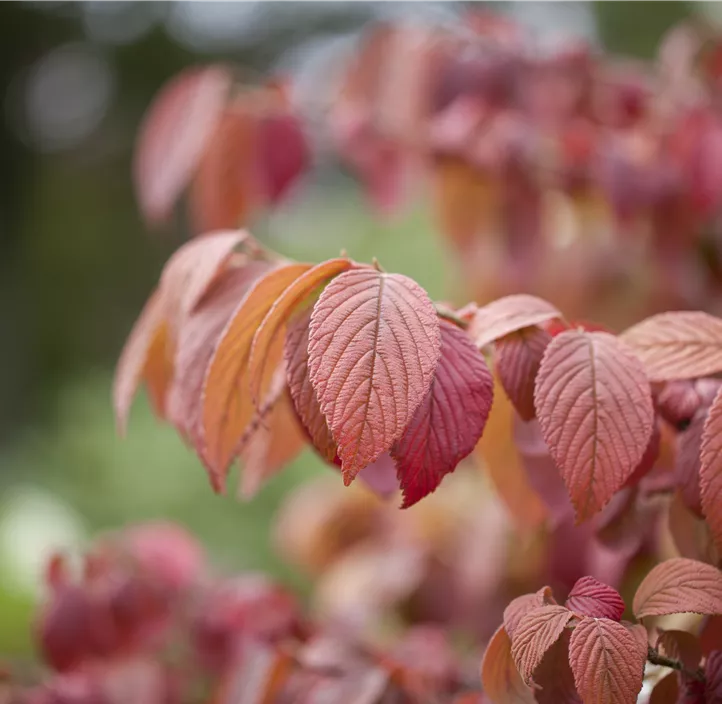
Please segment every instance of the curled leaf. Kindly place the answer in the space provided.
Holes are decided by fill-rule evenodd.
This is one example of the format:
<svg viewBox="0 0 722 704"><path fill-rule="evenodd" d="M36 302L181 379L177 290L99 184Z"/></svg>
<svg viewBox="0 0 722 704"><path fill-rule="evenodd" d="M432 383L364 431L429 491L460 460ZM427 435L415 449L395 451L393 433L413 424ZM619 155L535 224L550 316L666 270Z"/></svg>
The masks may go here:
<svg viewBox="0 0 722 704"><path fill-rule="evenodd" d="M534 700L533 692L523 682L511 654L511 641L503 626L500 626L494 634L487 645L482 661L481 672L481 678L484 692L494 704L532 704Z"/></svg>
<svg viewBox="0 0 722 704"><path fill-rule="evenodd" d="M639 619L650 616L659 616L677 613L722 614L722 573L713 566L685 558L674 558L663 562L652 569L639 586L634 598L633 609L635 616Z"/></svg>
<svg viewBox="0 0 722 704"><path fill-rule="evenodd" d="M345 481L348 485L361 469L375 460L399 439L429 391L440 355L441 337L436 312L426 293L412 280L402 275L369 270L346 271L326 287L314 307L309 328L309 367L311 380L317 394L320 406L338 446Z"/></svg>
<svg viewBox="0 0 722 704"><path fill-rule="evenodd" d="M570 640L570 663L574 676L576 687L585 704L636 704L639 693L642 687L647 653L647 648L623 625L610 620L584 617L575 627Z"/></svg>
<svg viewBox="0 0 722 704"><path fill-rule="evenodd" d="M590 517L600 510L625 483L641 461L653 430L654 411L648 382L641 364L617 338L605 332L588 333L571 330L556 336L546 349L537 379L535 394L536 409L543 436L564 480L580 521Z"/></svg>
<svg viewBox="0 0 722 704"><path fill-rule="evenodd" d="M392 446L391 454L396 459L398 476L404 497L402 508L407 508L436 489L445 475L453 471L460 460L472 452L483 432L491 407L493 396L493 379L483 357L462 330L448 321L440 320L441 354L429 392L418 408L400 440Z"/></svg>
<svg viewBox="0 0 722 704"><path fill-rule="evenodd" d="M621 337L634 351L643 363L650 381L661 381L687 379L708 376L722 371L722 320L703 312L695 311L661 313L646 319L624 332Z"/></svg>

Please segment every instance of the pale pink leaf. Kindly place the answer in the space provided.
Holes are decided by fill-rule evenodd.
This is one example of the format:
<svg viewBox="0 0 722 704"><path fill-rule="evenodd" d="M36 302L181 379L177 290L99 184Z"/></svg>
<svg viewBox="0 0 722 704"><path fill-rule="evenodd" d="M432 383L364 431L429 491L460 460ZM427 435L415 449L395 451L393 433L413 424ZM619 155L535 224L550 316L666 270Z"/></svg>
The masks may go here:
<svg viewBox="0 0 722 704"><path fill-rule="evenodd" d="M574 676L577 689L585 704L635 704L642 686L647 655L647 648L623 625L610 620L584 617L575 627L570 640L570 663Z"/></svg>
<svg viewBox="0 0 722 704"><path fill-rule="evenodd" d="M511 654L511 641L503 626L500 626L494 634L487 645L482 661L481 676L484 692L494 704L532 704L535 700L532 692L523 682Z"/></svg>
<svg viewBox="0 0 722 704"><path fill-rule="evenodd" d="M722 388L717 394L708 414L703 430L701 448L701 462L699 478L700 484L702 509L718 550L722 553Z"/></svg>
<svg viewBox="0 0 722 704"><path fill-rule="evenodd" d="M526 614L519 622L512 640L512 656L525 684L530 683L536 669L541 662L547 650L558 640L567 624L575 616L566 607L558 605L546 605L534 609Z"/></svg>
<svg viewBox="0 0 722 704"><path fill-rule="evenodd" d="M440 354L441 338L436 311L424 290L408 277L369 269L347 271L336 278L326 287L314 307L309 328L309 371L322 411L337 443L344 473L344 483L349 484L360 470L390 448L401 436L430 389Z"/></svg>
<svg viewBox="0 0 722 704"><path fill-rule="evenodd" d="M616 590L592 577L587 576L579 579L573 587L566 602L567 608L579 615L601 618L606 618L616 621L620 621L625 609L624 601Z"/></svg>
<svg viewBox="0 0 722 704"><path fill-rule="evenodd" d="M399 488L398 484L396 464L390 453L386 452L379 456L377 460L366 467L359 477L362 482L372 491L378 496L383 499L387 499L396 494Z"/></svg>
<svg viewBox="0 0 722 704"><path fill-rule="evenodd" d="M561 317L561 313L553 306L545 300L526 294L515 294L501 298L482 307L477 310L467 332L476 345L480 348L504 336L523 328L539 324L555 318Z"/></svg>
<svg viewBox="0 0 722 704"><path fill-rule="evenodd" d="M609 333L569 330L558 335L546 349L537 379L535 394L536 409L543 436L566 485L580 521L587 519L603 508L615 493L622 487L641 461L653 430L654 412L649 385L642 366L624 344Z"/></svg>
<svg viewBox="0 0 722 704"><path fill-rule="evenodd" d="M441 335L441 354L429 393L418 408L400 440L392 446L391 453L396 460L398 476L403 494L402 508L407 508L435 490L445 475L453 471L460 460L471 453L482 435L491 408L493 397L493 379L483 357L464 332L454 324L442 319L439 323Z"/></svg>
<svg viewBox="0 0 722 704"><path fill-rule="evenodd" d="M535 382L544 351L552 338L548 331L532 325L497 340L495 344L495 365L502 385L520 417L525 421L530 421L535 417L534 398Z"/></svg>
<svg viewBox="0 0 722 704"><path fill-rule="evenodd" d="M685 558L672 558L654 567L647 575L639 586L634 598L633 609L635 616L639 619L650 616L659 616L677 613L722 614L722 573L713 566Z"/></svg>
<svg viewBox="0 0 722 704"><path fill-rule="evenodd" d="M231 73L223 66L188 69L168 83L156 98L141 127L135 153L133 169L135 186L141 210L146 219L153 223L164 220L168 216L181 193L189 183L220 118L232 81Z"/></svg>
<svg viewBox="0 0 722 704"><path fill-rule="evenodd" d="M661 313L646 319L624 332L621 337L628 344L643 363L651 381L662 381L697 378L712 375L722 371L722 320L703 312L695 311Z"/></svg>

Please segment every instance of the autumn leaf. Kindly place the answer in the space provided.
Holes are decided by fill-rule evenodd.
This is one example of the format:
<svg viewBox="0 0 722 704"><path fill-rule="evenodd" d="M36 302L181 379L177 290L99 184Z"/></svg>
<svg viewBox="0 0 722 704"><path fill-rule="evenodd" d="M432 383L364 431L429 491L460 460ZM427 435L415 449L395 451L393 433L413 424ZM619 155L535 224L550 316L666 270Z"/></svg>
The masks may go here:
<svg viewBox="0 0 722 704"><path fill-rule="evenodd" d="M659 414L666 421L676 428L683 429L691 420L700 405L701 400L692 381L681 380L668 382L656 397L656 403Z"/></svg>
<svg viewBox="0 0 722 704"><path fill-rule="evenodd" d="M468 334L479 348L512 333L531 326L537 325L546 321L561 317L561 313L553 306L545 300L526 294L515 294L498 299L478 309L468 329Z"/></svg>
<svg viewBox="0 0 722 704"><path fill-rule="evenodd" d="M662 313L652 316L625 331L621 337L633 350L642 362L651 381L662 381L686 379L708 376L722 371L722 320L703 312L692 311Z"/></svg>
<svg viewBox="0 0 722 704"><path fill-rule="evenodd" d="M500 626L494 634L487 645L482 661L481 672L481 678L484 692L494 704L533 704L534 698L532 691L525 685L511 655L511 641L503 626Z"/></svg>
<svg viewBox="0 0 722 704"><path fill-rule="evenodd" d="M662 654L672 659L682 662L686 668L692 671L696 670L702 658L702 651L701 646L697 637L691 633L685 631L675 630L664 630L659 636L657 640L656 647Z"/></svg>
<svg viewBox="0 0 722 704"><path fill-rule="evenodd" d="M436 311L423 289L410 279L400 274L388 274L373 270L352 270L340 275L326 287L314 307L309 328L309 367L311 380L332 434L337 443L346 485L350 483L361 469L375 460L399 439L431 387L440 353L441 338Z"/></svg>
<svg viewBox="0 0 722 704"><path fill-rule="evenodd" d="M309 326L312 307L292 318L288 326L284 350L288 387L300 422L307 432L310 440L317 452L329 463L333 463L337 455L337 446L322 412L315 391L311 382L308 367L308 348Z"/></svg>
<svg viewBox="0 0 722 704"><path fill-rule="evenodd" d="M134 157L133 172L136 192L142 213L149 222L156 223L167 218L181 193L189 183L220 118L232 81L231 73L224 66L210 66L206 68L192 68L185 71L168 83L156 98L141 127Z"/></svg>
<svg viewBox="0 0 722 704"><path fill-rule="evenodd" d="M633 610L636 617L640 619L650 616L659 616L679 613L722 614L722 575L719 570L712 566L686 558L674 558L665 561L653 568L640 584L634 597Z"/></svg>
<svg viewBox="0 0 722 704"><path fill-rule="evenodd" d="M638 695L642 687L647 651L628 629L621 624L607 619L584 617L575 627L570 640L570 663L574 676L576 687L585 704L636 704Z"/></svg>
<svg viewBox="0 0 722 704"><path fill-rule="evenodd" d="M546 652L559 638L567 624L575 615L565 607L557 605L545 605L532 610L522 617L513 636L511 653L523 680L526 684L530 683L536 669L541 662Z"/></svg>
<svg viewBox="0 0 722 704"><path fill-rule="evenodd" d="M544 438L564 480L577 513L577 521L583 521L598 512L624 484L642 459L653 429L654 413L649 386L642 366L625 345L610 334L602 332L587 333L571 330L556 336L546 349L536 382L535 399L537 414Z"/></svg>
<svg viewBox="0 0 722 704"><path fill-rule="evenodd" d="M701 463L700 458L703 435L706 424L707 412L706 408L700 408L695 414L688 428L677 435L674 471L675 481L685 505L698 516L702 517L701 478Z"/></svg>
<svg viewBox="0 0 722 704"><path fill-rule="evenodd" d="M313 267L297 278L276 300L264 318L253 338L248 366L251 392L254 402L258 403L269 350L278 337L284 335L287 321L297 307L315 290L324 285L335 276L352 267L354 263L346 257L327 261Z"/></svg>
<svg viewBox="0 0 722 704"><path fill-rule="evenodd" d="M250 381L248 375L248 362L253 337L258 327L278 297L293 281L311 268L310 264L289 264L272 270L256 282L237 307L221 336L207 370L203 387L202 434L204 447L203 457L213 478L214 489L220 491L229 464L236 452L244 431L253 418L255 408L250 393ZM282 356L282 339L269 354L270 370L262 387L265 391Z"/></svg>
<svg viewBox="0 0 722 704"><path fill-rule="evenodd" d="M649 704L677 704L679 691L678 680L678 672L671 672L656 683L649 697Z"/></svg>
<svg viewBox="0 0 722 704"><path fill-rule="evenodd" d="M717 394L707 416L702 433L699 479L700 484L702 509L712 534L717 549L722 552L722 388Z"/></svg>
<svg viewBox="0 0 722 704"><path fill-rule="evenodd" d="M472 452L483 432L493 401L493 379L483 357L460 328L445 320L440 320L441 354L429 392L418 408L400 440L392 446L391 453L397 464L397 472L404 498L402 508L407 508L436 489L445 475L453 471L461 459Z"/></svg>
<svg viewBox="0 0 722 704"><path fill-rule="evenodd" d="M714 547L708 523L691 512L685 504L678 492L674 494L668 510L668 528L676 549L680 556L712 564L716 562L713 556Z"/></svg>
<svg viewBox="0 0 722 704"><path fill-rule="evenodd" d="M255 147L255 135L258 121L242 100L238 100L225 110L199 165L191 186L189 208L194 230L198 233L248 224L252 212L262 203Z"/></svg>
<svg viewBox="0 0 722 704"><path fill-rule="evenodd" d="M566 629L555 644L550 647L546 652L534 675L534 693L536 704L583 704L575 686L574 677L569 662L569 645L571 633Z"/></svg>
<svg viewBox="0 0 722 704"><path fill-rule="evenodd" d="M577 614L597 618L606 618L616 621L620 621L625 609L624 601L616 590L590 576L579 578L573 587L566 602L566 607Z"/></svg>
<svg viewBox="0 0 722 704"><path fill-rule="evenodd" d="M521 620L526 614L535 609L545 605L555 604L550 587L546 586L534 593L522 595L512 600L505 609L503 615L503 621L504 627L511 639L514 639L518 625Z"/></svg>
<svg viewBox="0 0 722 704"><path fill-rule="evenodd" d="M722 650L718 649L710 653L705 664L705 701L709 703L716 703L722 700Z"/></svg>
<svg viewBox="0 0 722 704"><path fill-rule="evenodd" d="M530 421L535 417L534 398L534 390L535 382L544 351L551 339L551 335L540 327L532 326L520 330L498 339L495 344L495 365L506 394L508 395L520 417L525 421Z"/></svg>

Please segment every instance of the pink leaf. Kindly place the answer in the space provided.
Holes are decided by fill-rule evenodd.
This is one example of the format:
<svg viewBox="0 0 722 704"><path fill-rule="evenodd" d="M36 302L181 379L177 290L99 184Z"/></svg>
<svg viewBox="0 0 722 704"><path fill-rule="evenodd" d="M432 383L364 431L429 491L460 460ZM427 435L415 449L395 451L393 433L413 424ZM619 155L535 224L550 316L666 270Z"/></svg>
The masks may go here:
<svg viewBox="0 0 722 704"><path fill-rule="evenodd" d="M565 482L580 521L588 518L600 510L624 484L641 461L653 430L654 413L649 386L642 366L624 344L608 333L570 330L555 337L546 349L537 379L535 397L537 414L544 438Z"/></svg>
<svg viewBox="0 0 722 704"><path fill-rule="evenodd" d="M701 447L707 412L705 408L700 408L695 415L689 427L677 435L674 473L675 481L685 505L698 516L702 516L702 504L700 482L701 475L700 462Z"/></svg>
<svg viewBox="0 0 722 704"><path fill-rule="evenodd" d="M134 182L142 213L151 223L162 221L169 215L177 199L190 181L217 124L232 82L230 72L222 66L212 66L207 68L192 68L177 76L164 87L154 102L141 127L134 160Z"/></svg>
<svg viewBox="0 0 722 704"><path fill-rule="evenodd" d="M619 593L611 587L589 576L580 579L576 582L570 593L566 603L566 607L577 614L598 618L606 618L616 621L620 621L625 609L625 604Z"/></svg>
<svg viewBox="0 0 722 704"><path fill-rule="evenodd" d="M662 381L694 378L708 376L722 371L722 320L703 312L690 311L686 312L668 312L652 316L625 331L621 337L632 348L643 364L651 381Z"/></svg>
<svg viewBox="0 0 722 704"><path fill-rule="evenodd" d="M708 414L702 433L701 455L699 476L702 508L718 550L722 551L722 389L717 395Z"/></svg>
<svg viewBox="0 0 722 704"><path fill-rule="evenodd" d="M570 640L570 662L577 689L585 704L636 704L638 695L642 687L647 652L647 648L623 625L610 620L585 617L576 625Z"/></svg>
<svg viewBox="0 0 722 704"><path fill-rule="evenodd" d="M523 328L539 324L561 316L560 312L553 306L545 300L526 294L516 294L501 298L478 309L468 329L468 333L479 349L504 336Z"/></svg>
<svg viewBox="0 0 722 704"><path fill-rule="evenodd" d="M531 691L523 682L511 654L511 640L502 625L496 631L487 645L482 662L481 677L484 691L494 704L533 704L534 697Z"/></svg>
<svg viewBox="0 0 722 704"><path fill-rule="evenodd" d="M426 293L412 280L400 274L388 274L373 270L356 270L342 273L326 287L314 307L309 328L309 366L311 381L316 391L321 409L337 442L346 484L350 483L361 469L375 460L400 438L431 386L440 355L441 337L436 312Z"/></svg>
<svg viewBox="0 0 722 704"><path fill-rule="evenodd" d="M519 623L524 616L529 612L541 606L557 603L553 600L551 589L547 586L534 593L522 595L512 600L507 606L504 611L503 618L504 626L511 639L514 638Z"/></svg>
<svg viewBox="0 0 722 704"><path fill-rule="evenodd" d="M383 453L376 461L368 465L360 475L360 480L368 486L375 494L383 499L387 499L394 495L398 490L397 468L393 458L389 453Z"/></svg>
<svg viewBox="0 0 722 704"><path fill-rule="evenodd" d="M520 620L512 641L512 656L525 683L529 684L537 667L541 662L546 652L558 639L569 621L573 618L573 614L565 607L557 605L547 605L536 608L529 612Z"/></svg>
<svg viewBox="0 0 722 704"><path fill-rule="evenodd" d="M472 452L483 432L490 411L493 398L493 379L483 357L462 330L446 320L440 320L441 342L441 354L429 393L418 409L400 440L393 446L391 453L397 463L398 476L404 497L402 508L407 508L436 489L445 475L453 471L460 460Z"/></svg>
<svg viewBox="0 0 722 704"><path fill-rule="evenodd" d="M569 645L571 633L565 630L556 643L548 649L534 675L534 683L536 687L534 693L537 704L583 704L575 686L574 677L569 662Z"/></svg>
<svg viewBox="0 0 722 704"><path fill-rule="evenodd" d="M657 406L660 416L666 421L675 427L688 423L694 415L700 404L700 399L693 382L685 380L668 382L659 393L656 399Z"/></svg>
<svg viewBox="0 0 722 704"><path fill-rule="evenodd" d="M651 570L639 586L634 598L633 609L635 616L639 619L650 616L659 616L677 613L722 614L722 575L719 570L712 566L686 558L673 558L658 565Z"/></svg>
<svg viewBox="0 0 722 704"><path fill-rule="evenodd" d="M523 421L530 421L535 417L534 398L534 390L535 382L544 351L552 338L548 332L538 327L534 326L519 330L496 341L495 365L503 387Z"/></svg>

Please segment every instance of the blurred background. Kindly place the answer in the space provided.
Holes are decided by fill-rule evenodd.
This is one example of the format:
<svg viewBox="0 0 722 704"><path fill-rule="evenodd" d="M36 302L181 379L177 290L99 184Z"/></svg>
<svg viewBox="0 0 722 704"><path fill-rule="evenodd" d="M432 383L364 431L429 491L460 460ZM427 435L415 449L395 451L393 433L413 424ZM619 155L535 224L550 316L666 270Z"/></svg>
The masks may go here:
<svg viewBox="0 0 722 704"><path fill-rule="evenodd" d="M188 237L181 226L151 234L141 223L130 180L133 143L143 113L163 83L188 65L225 59L244 68L250 76L263 76L275 69L294 72L307 81L322 80L324 66L373 18L424 12L444 23L461 10L461 4L212 2L18 2L0 4L0 362L0 653L19 656L31 651L29 619L41 587L41 568L51 549L81 546L100 531L143 519L177 519L199 535L218 563L230 569L264 569L303 592L306 581L275 554L272 545L272 517L286 492L314 473L327 472L308 451L247 504L211 493L202 466L170 427L155 422L143 395L134 407L127 439L117 438L110 401L111 374L124 340L169 254ZM427 211L417 206L383 222L369 210L357 185L329 158L322 158L291 199L267 218L256 235L269 246L289 256L312 261L336 255L342 247L361 261L376 256L388 270L404 272L419 281L435 299L457 295L455 269ZM493 5L552 39L575 35L620 54L650 58L666 30L694 12L712 23L719 12L715 3L542 3Z"/></svg>

